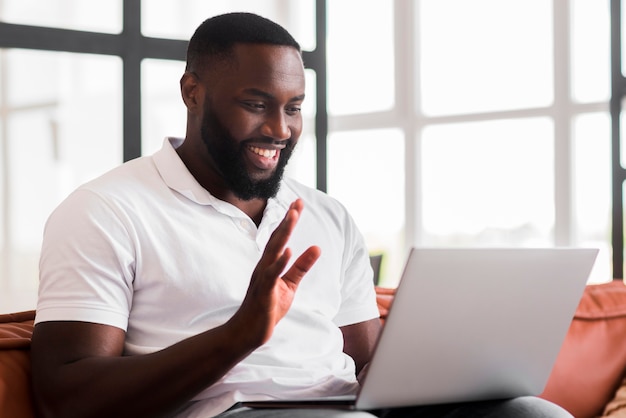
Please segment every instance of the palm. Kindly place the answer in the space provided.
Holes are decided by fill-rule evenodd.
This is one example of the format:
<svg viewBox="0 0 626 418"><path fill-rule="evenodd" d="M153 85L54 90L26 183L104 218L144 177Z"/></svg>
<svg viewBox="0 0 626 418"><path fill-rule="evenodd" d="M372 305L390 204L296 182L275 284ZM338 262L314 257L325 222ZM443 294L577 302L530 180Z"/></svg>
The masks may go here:
<svg viewBox="0 0 626 418"><path fill-rule="evenodd" d="M291 206L282 222L273 233L266 247L264 252L253 273L247 295L239 312L248 317L248 328L250 332L258 332L261 344L267 341L271 336L276 325L286 314L290 308L300 281L320 256L320 249L315 246L310 247L300 255L290 267L284 271L291 257L291 250L285 247L303 208L302 200L296 200Z"/></svg>

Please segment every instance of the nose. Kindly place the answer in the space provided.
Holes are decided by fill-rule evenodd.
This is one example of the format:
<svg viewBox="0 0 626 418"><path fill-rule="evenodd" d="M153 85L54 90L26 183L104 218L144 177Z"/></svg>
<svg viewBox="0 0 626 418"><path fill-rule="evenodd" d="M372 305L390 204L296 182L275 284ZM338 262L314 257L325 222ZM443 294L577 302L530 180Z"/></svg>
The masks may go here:
<svg viewBox="0 0 626 418"><path fill-rule="evenodd" d="M286 116L282 111L274 112L266 118L262 127L262 133L263 135L274 139L279 141L286 140L290 138L292 133L289 125L287 121Z"/></svg>

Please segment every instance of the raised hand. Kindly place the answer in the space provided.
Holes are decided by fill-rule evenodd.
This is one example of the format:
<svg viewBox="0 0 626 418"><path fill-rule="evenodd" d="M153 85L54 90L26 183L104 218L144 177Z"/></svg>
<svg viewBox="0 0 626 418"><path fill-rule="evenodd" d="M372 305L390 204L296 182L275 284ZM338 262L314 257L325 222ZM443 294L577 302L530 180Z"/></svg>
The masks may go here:
<svg viewBox="0 0 626 418"><path fill-rule="evenodd" d="M296 225L304 206L302 200L298 199L291 204L284 218L272 234L260 259L252 275L248 291L241 307L233 319L243 321L248 337L253 338L258 345L265 343L272 335L275 325L285 316L291 305L300 281L314 264L321 254L320 248L316 246L311 246L301 254L287 271L283 273L292 255L291 251L287 246L288 241Z"/></svg>

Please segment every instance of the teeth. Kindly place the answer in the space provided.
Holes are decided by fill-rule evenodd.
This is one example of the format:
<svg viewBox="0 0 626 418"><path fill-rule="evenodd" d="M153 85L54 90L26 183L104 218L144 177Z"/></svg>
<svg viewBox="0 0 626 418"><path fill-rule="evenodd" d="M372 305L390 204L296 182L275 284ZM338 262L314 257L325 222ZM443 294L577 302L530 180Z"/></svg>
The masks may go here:
<svg viewBox="0 0 626 418"><path fill-rule="evenodd" d="M249 149L254 153L258 155L262 156L266 158L272 158L276 156L277 152L277 150L273 150L262 148L250 146Z"/></svg>

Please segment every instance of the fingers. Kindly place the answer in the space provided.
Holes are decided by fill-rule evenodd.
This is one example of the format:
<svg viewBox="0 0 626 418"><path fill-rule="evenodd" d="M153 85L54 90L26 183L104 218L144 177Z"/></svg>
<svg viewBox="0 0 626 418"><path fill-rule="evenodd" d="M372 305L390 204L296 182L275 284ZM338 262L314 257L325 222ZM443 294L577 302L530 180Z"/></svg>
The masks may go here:
<svg viewBox="0 0 626 418"><path fill-rule="evenodd" d="M303 203L301 199L297 199L290 206L284 218L272 234L266 246L262 259L264 259L269 263L274 263L283 255L284 251L283 251L296 225L303 208Z"/></svg>
<svg viewBox="0 0 626 418"><path fill-rule="evenodd" d="M308 248L305 252L300 255L286 273L282 277L286 284L293 288L298 286L301 280L315 263L321 254L321 250L318 246L313 246Z"/></svg>
<svg viewBox="0 0 626 418"><path fill-rule="evenodd" d="M284 218L272 234L267 244L262 257L257 266L258 271L264 271L271 277L278 279L286 267L291 257L292 253L290 249L285 247L296 225L304 206L301 199L297 199L290 206ZM295 261L289 269L282 277L285 283L293 289L298 285L304 276L310 269L320 256L321 252L320 248L316 246L312 246L303 252Z"/></svg>
<svg viewBox="0 0 626 418"><path fill-rule="evenodd" d="M268 265L265 269L269 277L278 278L287 265L289 260L291 257L291 250L287 247L278 258L272 263ZM264 260L262 258L261 262Z"/></svg>

